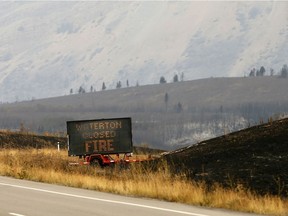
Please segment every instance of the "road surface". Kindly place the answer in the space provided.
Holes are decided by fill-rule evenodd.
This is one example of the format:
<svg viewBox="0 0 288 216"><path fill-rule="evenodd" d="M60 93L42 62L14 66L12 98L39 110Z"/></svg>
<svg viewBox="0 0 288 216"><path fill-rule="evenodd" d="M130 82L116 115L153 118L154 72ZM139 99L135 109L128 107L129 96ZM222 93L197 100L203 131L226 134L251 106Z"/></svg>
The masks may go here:
<svg viewBox="0 0 288 216"><path fill-rule="evenodd" d="M129 216L127 215L136 216L217 216L251 216L254 214L246 214L237 212L233 212L219 209L214 209L195 207L188 205L167 202L151 199L147 199L128 197L82 189L72 188L68 187L21 180L0 176L0 216L67 216Z"/></svg>

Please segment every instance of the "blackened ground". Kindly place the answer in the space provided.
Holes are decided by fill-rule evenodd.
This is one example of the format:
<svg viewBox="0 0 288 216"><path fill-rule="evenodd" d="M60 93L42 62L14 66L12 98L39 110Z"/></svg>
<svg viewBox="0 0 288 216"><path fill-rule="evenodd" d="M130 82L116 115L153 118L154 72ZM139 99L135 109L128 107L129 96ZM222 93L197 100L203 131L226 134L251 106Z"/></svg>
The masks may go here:
<svg viewBox="0 0 288 216"><path fill-rule="evenodd" d="M67 146L67 140L65 137L45 136L31 134L27 133L11 132L0 132L0 147L3 148L42 148L53 147L57 148L58 146L58 141L61 148L66 148Z"/></svg>
<svg viewBox="0 0 288 216"><path fill-rule="evenodd" d="M288 196L288 119L283 119L277 121L253 127L209 140L200 143L171 153L165 156L172 165L173 162L177 172L187 172L190 178L198 180L204 180L209 183L217 182L229 187L235 187L238 183L260 194L273 194L277 195Z"/></svg>

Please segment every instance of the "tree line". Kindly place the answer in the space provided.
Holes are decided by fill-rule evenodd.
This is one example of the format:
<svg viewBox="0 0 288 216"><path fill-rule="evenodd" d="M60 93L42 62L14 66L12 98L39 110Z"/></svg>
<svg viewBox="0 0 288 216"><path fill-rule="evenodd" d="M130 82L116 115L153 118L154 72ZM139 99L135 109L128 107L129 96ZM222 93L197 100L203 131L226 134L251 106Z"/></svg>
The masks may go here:
<svg viewBox="0 0 288 216"><path fill-rule="evenodd" d="M248 77L259 77L267 75L268 72L264 66L262 66L258 69L254 68L250 70ZM272 68L270 68L270 76L274 76L276 75L280 77L281 78L287 78L288 76L288 68L287 64L284 64L281 69L278 73L275 73L275 70ZM180 75L180 77L178 74L174 74L173 79L172 77L172 82L176 83L174 82L184 81L184 74L183 71ZM168 83L168 82L164 76L161 76L159 80L159 84L163 84ZM77 93L80 94L85 93L87 92L83 86L81 85L78 90ZM116 89L119 89L123 87L123 85L121 81L117 81L119 82L116 82ZM107 89L105 81L104 83L103 81L101 89L102 91ZM96 92L96 90L91 84L90 89L89 93L90 92ZM126 87L130 87L129 81L127 78L126 83ZM137 87L139 86L139 82L137 81L135 86ZM71 87L70 92L70 94L73 94L73 90Z"/></svg>
<svg viewBox="0 0 288 216"><path fill-rule="evenodd" d="M176 73L173 77L173 82L185 81L184 80L184 73L181 73L180 78ZM76 93L80 94L87 93L84 87L81 85ZM161 76L159 82L160 84L167 83L167 82L164 76ZM118 89L122 88L122 83L121 81L117 81L116 84L116 89ZM103 82L102 85L101 89L102 91L107 89L105 82ZM92 84L90 87L90 91L87 92L95 92L96 92L96 89L95 89ZM127 78L126 82L126 86L127 88L130 87L129 81ZM74 92L72 88L70 90L70 94L74 94ZM137 81L135 86L137 87L139 86L139 82Z"/></svg>
<svg viewBox="0 0 288 216"><path fill-rule="evenodd" d="M255 68L251 69L250 74L249 72L249 77L261 76L265 76L266 72L267 72L264 66L261 66L259 70L258 68L257 71ZM287 64L284 64L280 71L279 70L278 76L282 78L287 78L288 76L288 68ZM274 76L275 74L275 72L273 68L270 68L270 76Z"/></svg>

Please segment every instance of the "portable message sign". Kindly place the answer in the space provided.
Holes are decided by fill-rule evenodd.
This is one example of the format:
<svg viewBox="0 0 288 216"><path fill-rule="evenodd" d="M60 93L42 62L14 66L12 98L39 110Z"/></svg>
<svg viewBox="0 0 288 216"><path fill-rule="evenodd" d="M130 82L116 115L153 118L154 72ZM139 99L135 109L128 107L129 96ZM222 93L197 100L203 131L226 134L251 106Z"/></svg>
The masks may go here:
<svg viewBox="0 0 288 216"><path fill-rule="evenodd" d="M82 156L89 155L94 153L103 154L110 154L129 153L133 151L131 118L117 118L113 119L101 119L91 120L69 121L67 123L68 147L68 156Z"/></svg>

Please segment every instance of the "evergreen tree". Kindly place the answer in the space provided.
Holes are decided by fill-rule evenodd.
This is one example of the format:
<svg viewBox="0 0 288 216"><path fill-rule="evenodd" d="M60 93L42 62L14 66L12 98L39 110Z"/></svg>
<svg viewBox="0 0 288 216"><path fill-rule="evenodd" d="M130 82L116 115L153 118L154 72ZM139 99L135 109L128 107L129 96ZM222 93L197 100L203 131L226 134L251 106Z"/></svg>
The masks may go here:
<svg viewBox="0 0 288 216"><path fill-rule="evenodd" d="M121 81L119 81L118 83L117 81L116 88L118 89L122 87Z"/></svg>
<svg viewBox="0 0 288 216"><path fill-rule="evenodd" d="M126 86L129 87L129 82L127 78L126 82Z"/></svg>
<svg viewBox="0 0 288 216"><path fill-rule="evenodd" d="M102 85L102 90L105 90L106 88L105 82L103 82Z"/></svg>
<svg viewBox="0 0 288 216"><path fill-rule="evenodd" d="M71 88L70 90L70 94L73 94L73 89Z"/></svg>
<svg viewBox="0 0 288 216"><path fill-rule="evenodd" d="M250 71L249 76L250 77L254 77L255 75L255 68L254 68Z"/></svg>
<svg viewBox="0 0 288 216"><path fill-rule="evenodd" d="M179 101L178 104L176 106L176 112L179 113L183 111L183 108L181 103Z"/></svg>
<svg viewBox="0 0 288 216"><path fill-rule="evenodd" d="M81 86L80 86L78 91L79 95L81 93L85 93L86 92L84 88Z"/></svg>
<svg viewBox="0 0 288 216"><path fill-rule="evenodd" d="M178 74L174 75L173 80L173 82L178 82L179 80L178 79L178 75L176 75Z"/></svg>
<svg viewBox="0 0 288 216"><path fill-rule="evenodd" d="M162 84L167 83L166 79L162 76L160 78L160 84Z"/></svg>
<svg viewBox="0 0 288 216"><path fill-rule="evenodd" d="M282 78L287 78L288 76L288 67L286 63L285 66L284 64L281 70L280 75Z"/></svg>
<svg viewBox="0 0 288 216"><path fill-rule="evenodd" d="M266 71L264 67L265 66L261 66L260 70L259 71L259 76L264 76L264 75Z"/></svg>

